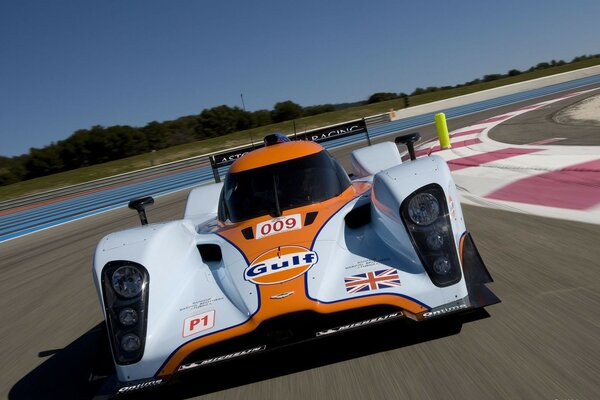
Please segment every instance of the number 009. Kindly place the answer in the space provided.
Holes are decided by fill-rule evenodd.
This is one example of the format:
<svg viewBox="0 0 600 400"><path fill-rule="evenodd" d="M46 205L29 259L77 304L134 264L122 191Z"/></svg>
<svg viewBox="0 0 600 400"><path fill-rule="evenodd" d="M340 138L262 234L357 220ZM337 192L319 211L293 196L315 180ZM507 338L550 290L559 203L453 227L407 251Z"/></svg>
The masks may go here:
<svg viewBox="0 0 600 400"><path fill-rule="evenodd" d="M278 218L260 223L256 226L256 238L258 239L263 237L272 235L277 234L283 232L295 230L301 228L301 218L300 214L297 214L279 218Z"/></svg>

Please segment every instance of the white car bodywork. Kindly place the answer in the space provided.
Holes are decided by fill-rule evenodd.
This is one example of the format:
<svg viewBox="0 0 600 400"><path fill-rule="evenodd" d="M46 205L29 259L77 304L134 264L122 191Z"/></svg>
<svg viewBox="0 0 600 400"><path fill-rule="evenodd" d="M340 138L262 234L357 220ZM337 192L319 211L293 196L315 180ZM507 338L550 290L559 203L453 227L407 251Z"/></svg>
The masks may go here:
<svg viewBox="0 0 600 400"><path fill-rule="evenodd" d="M126 365L115 364L119 388L136 387L136 382L163 382L161 372L170 358L183 346L208 335L242 325L252 319L261 306L258 285L246 278L245 273L251 263L233 243L218 234L217 206L223 184L219 183L195 188L189 195L183 220L147 225L110 234L101 240L95 252L93 274L100 303L105 305L101 273L107 263L119 260L135 262L144 266L149 274L147 314L147 326L143 356L138 362ZM443 287L435 286L426 272L399 212L404 200L425 185L437 184L443 189L456 253L460 253L459 245L466 231L457 192L447 165L443 159L433 156L402 163L396 145L387 142L355 151L352 156L352 165L358 181L372 183L372 188L343 205L324 225L312 242L295 242L293 246L301 246L317 254L319 259L305 272L306 297L316 302L315 311L319 312L319 307L366 296L364 292L349 293L344 283L346 278L364 272L395 268L400 282L399 286L369 290L368 295L393 295L422 305L423 309L418 319L433 315L435 310L459 310L471 307L465 273L457 283ZM370 207L370 220L354 228L347 227L346 216L361 206ZM218 245L222 254L221 260L203 260L197 245ZM201 330L190 321L202 320ZM107 319L107 309L103 306L104 315Z"/></svg>

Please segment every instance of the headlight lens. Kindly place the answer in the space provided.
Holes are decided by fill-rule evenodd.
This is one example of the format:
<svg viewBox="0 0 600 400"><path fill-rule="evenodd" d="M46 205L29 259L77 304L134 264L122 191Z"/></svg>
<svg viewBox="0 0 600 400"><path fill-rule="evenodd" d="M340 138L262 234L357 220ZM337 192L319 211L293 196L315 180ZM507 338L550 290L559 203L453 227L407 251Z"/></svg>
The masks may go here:
<svg viewBox="0 0 600 400"><path fill-rule="evenodd" d="M122 325L126 326L130 326L135 324L137 322L138 318L137 312L134 309L130 308L123 308L119 313L119 321Z"/></svg>
<svg viewBox="0 0 600 400"><path fill-rule="evenodd" d="M444 244L444 237L440 232L434 231L427 236L426 242L428 247L432 250L437 250L441 249Z"/></svg>
<svg viewBox="0 0 600 400"><path fill-rule="evenodd" d="M132 298L137 296L142 292L144 280L141 272L136 268L132 266L122 266L114 271L111 278L112 286L116 293L126 298Z"/></svg>
<svg viewBox="0 0 600 400"><path fill-rule="evenodd" d="M436 273L441 275L445 275L449 273L451 269L451 265L448 259L444 257L440 257L435 260L433 264L433 268Z"/></svg>
<svg viewBox="0 0 600 400"><path fill-rule="evenodd" d="M408 205L408 214L411 220L416 224L422 226L430 225L432 223L437 219L440 214L440 206L438 201L431 193L419 193L411 199Z"/></svg>
<svg viewBox="0 0 600 400"><path fill-rule="evenodd" d="M129 352L133 352L138 351L141 345L141 341L140 338L136 335L131 333L127 333L129 334L124 335L121 340L121 346L124 351Z"/></svg>

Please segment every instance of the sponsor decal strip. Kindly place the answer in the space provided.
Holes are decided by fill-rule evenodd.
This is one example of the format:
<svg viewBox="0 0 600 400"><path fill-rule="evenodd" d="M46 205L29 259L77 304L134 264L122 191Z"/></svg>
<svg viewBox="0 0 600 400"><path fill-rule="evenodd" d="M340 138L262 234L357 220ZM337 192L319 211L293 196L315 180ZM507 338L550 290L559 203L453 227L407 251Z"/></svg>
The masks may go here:
<svg viewBox="0 0 600 400"><path fill-rule="evenodd" d="M445 307L427 312L426 312L422 314L424 318L434 317L443 315L449 313L455 312L460 310L470 308L465 304L461 304L455 306Z"/></svg>
<svg viewBox="0 0 600 400"><path fill-rule="evenodd" d="M139 390L157 386L163 383L163 379L159 379L157 380L153 380L133 385L129 386L122 387L118 390L118 394L128 393Z"/></svg>
<svg viewBox="0 0 600 400"><path fill-rule="evenodd" d="M403 312L399 311L394 313L378 317L371 319L350 324L330 329L323 331L316 332L316 337L323 336L357 328L367 325L374 324L380 322L385 321L403 316Z"/></svg>
<svg viewBox="0 0 600 400"><path fill-rule="evenodd" d="M266 349L266 344L261 346L252 348L233 353L228 354L196 362L181 365L178 369L178 371L182 371L191 369L218 362L235 358L262 351Z"/></svg>

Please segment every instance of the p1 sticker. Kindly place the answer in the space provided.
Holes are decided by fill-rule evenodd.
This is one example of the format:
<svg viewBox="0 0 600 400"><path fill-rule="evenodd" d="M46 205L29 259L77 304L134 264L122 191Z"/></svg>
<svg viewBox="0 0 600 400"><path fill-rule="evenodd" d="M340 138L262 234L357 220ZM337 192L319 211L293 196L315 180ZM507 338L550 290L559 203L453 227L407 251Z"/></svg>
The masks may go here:
<svg viewBox="0 0 600 400"><path fill-rule="evenodd" d="M294 215L280 217L267 221L257 224L256 229L256 239L284 232L300 229L302 228L301 216L299 213Z"/></svg>
<svg viewBox="0 0 600 400"><path fill-rule="evenodd" d="M184 320L183 331L183 337L191 336L200 332L214 327L215 321L215 310L211 310L204 313L189 317Z"/></svg>

